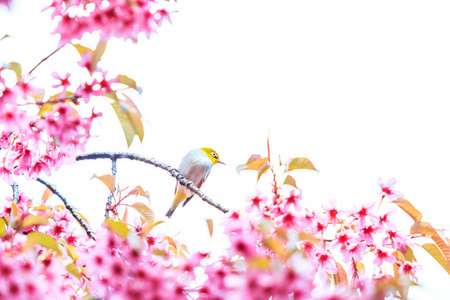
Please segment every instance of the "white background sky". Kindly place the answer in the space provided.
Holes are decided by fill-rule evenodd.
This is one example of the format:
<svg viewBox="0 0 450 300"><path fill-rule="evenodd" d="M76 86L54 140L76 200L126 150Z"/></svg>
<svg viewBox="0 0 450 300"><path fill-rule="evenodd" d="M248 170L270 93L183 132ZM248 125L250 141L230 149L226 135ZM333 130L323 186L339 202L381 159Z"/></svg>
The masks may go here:
<svg viewBox="0 0 450 300"><path fill-rule="evenodd" d="M172 16L173 25L165 24L158 34L135 45L116 41L110 43L101 66L114 74L125 74L136 80L145 92L135 100L144 115L145 140L142 145L135 143L130 151L143 154L176 166L190 149L207 146L214 148L228 165L214 167L202 190L213 199L230 208L241 208L255 189L256 173L236 174L235 168L255 152L266 156L266 139L269 128L273 155L281 155L283 161L291 157L304 156L310 159L321 172L297 171L293 174L303 191L303 206L317 208L334 197L343 208L379 200L377 178L398 178L397 188L423 213L423 219L438 228L449 228L450 145L449 141L450 19L448 15L450 4L444 1L188 1L182 0L174 7L179 11ZM0 37L6 32L14 37L0 42L0 62L19 61L27 71L56 48L57 40L48 33L53 26L45 22L47 15L39 13L42 1L17 1L17 9L10 12L0 7ZM89 180L93 173L100 175L110 170L107 161L98 165L83 163L63 168L51 179L96 227L101 221L106 190L99 182ZM214 249L225 245L218 235L209 239L204 219L213 218L217 226L221 213L203 203L197 198L184 208L177 210L170 222L161 226L193 249ZM136 163L121 161L118 166L120 187L139 185L150 191L152 204L158 218L162 219L172 200L175 180L162 171ZM425 270L418 276L425 288L411 291L412 299L448 299L450 277L429 257L416 250ZM126 144L117 120L107 113L87 151L125 151ZM67 48L50 59L36 71L36 76L46 76L52 71L71 72L78 58L75 50ZM412 222L399 211L395 216L408 229ZM11 191L2 185L2 193Z"/></svg>

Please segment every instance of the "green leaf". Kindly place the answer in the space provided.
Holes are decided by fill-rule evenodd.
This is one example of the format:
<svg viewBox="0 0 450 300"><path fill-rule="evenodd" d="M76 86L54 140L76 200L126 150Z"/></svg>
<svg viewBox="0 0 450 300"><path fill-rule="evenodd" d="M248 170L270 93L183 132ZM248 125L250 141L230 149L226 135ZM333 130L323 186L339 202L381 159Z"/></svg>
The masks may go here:
<svg viewBox="0 0 450 300"><path fill-rule="evenodd" d="M432 243L428 243L420 246L427 251L444 269L450 276L450 264L446 259L445 257L436 245Z"/></svg>
<svg viewBox="0 0 450 300"><path fill-rule="evenodd" d="M38 89L37 93L33 93L33 92L28 93L35 101L41 103L43 100L45 96L45 89Z"/></svg>
<svg viewBox="0 0 450 300"><path fill-rule="evenodd" d="M105 40L100 39L96 47L93 52L93 55L91 61L91 69L94 70L96 69L98 63L101 59L106 49L107 43L107 41Z"/></svg>
<svg viewBox="0 0 450 300"><path fill-rule="evenodd" d="M46 216L38 215L29 215L25 217L22 224L22 228L25 228L30 226L39 225L44 225L48 224L48 219Z"/></svg>
<svg viewBox="0 0 450 300"><path fill-rule="evenodd" d="M291 175L287 175L283 184L285 185L289 185L293 187L298 189L298 187L296 185L296 181Z"/></svg>
<svg viewBox="0 0 450 300"><path fill-rule="evenodd" d="M212 237L213 233L213 223L212 219L206 219L206 221L208 228L210 236Z"/></svg>
<svg viewBox="0 0 450 300"><path fill-rule="evenodd" d="M37 244L47 248L53 250L59 254L61 255L62 254L57 242L54 238L49 235L40 232L36 232L34 231L29 233L28 232L27 237L26 248L32 247L32 246Z"/></svg>
<svg viewBox="0 0 450 300"><path fill-rule="evenodd" d="M130 233L130 229L128 227L125 223L120 221L116 221L109 219L104 222L107 227L113 232L125 240L127 240L128 234Z"/></svg>
<svg viewBox="0 0 450 300"><path fill-rule="evenodd" d="M406 260L411 262L415 262L417 261L414 254L412 249L408 246L406 246L406 252L404 253L403 254Z"/></svg>
<svg viewBox="0 0 450 300"><path fill-rule="evenodd" d="M270 166L269 162L267 160L258 170L258 174L257 181L259 181L260 177L269 170Z"/></svg>
<svg viewBox="0 0 450 300"><path fill-rule="evenodd" d="M67 250L69 257L71 257L74 262L76 262L76 260L81 256L79 255L74 253L75 247L71 245L66 244L68 243L63 243L65 244L62 244Z"/></svg>
<svg viewBox="0 0 450 300"><path fill-rule="evenodd" d="M107 186L111 193L113 193L115 189L115 177L109 174L107 174L100 176L96 176L95 173L91 179L95 178L101 181L102 182Z"/></svg>
<svg viewBox="0 0 450 300"><path fill-rule="evenodd" d="M288 160L289 161L285 163L286 169L286 171L289 171L299 169L307 169L315 171L317 171L313 164L312 163L308 158L301 157L297 157L299 158L296 158Z"/></svg>
<svg viewBox="0 0 450 300"><path fill-rule="evenodd" d="M131 207L132 207L139 212L142 216L148 223L149 224L153 224L153 223L155 219L155 215L153 211L143 203L141 202L136 202L131 205Z"/></svg>
<svg viewBox="0 0 450 300"><path fill-rule="evenodd" d="M262 270L269 270L271 267L271 260L266 256L259 256L251 258L250 258L247 263L247 264L250 268Z"/></svg>
<svg viewBox="0 0 450 300"><path fill-rule="evenodd" d="M81 274L80 274L78 269L74 263L68 263L70 264L66 265L65 269L70 273L76 277L76 278L81 279Z"/></svg>
<svg viewBox="0 0 450 300"><path fill-rule="evenodd" d="M359 274L363 274L364 276L365 272L365 267L363 263L358 261L356 264L356 268L359 273Z"/></svg>
<svg viewBox="0 0 450 300"><path fill-rule="evenodd" d="M140 94L142 93L142 88L138 86L137 87L136 81L132 79L127 76L123 75L118 75L117 78L118 78L120 83L124 84L134 89Z"/></svg>
<svg viewBox="0 0 450 300"><path fill-rule="evenodd" d="M88 51L91 55L92 58L93 54L94 51L93 50L87 47L77 44L73 44L74 47L80 55L82 58L84 53L84 52Z"/></svg>
<svg viewBox="0 0 450 300"><path fill-rule="evenodd" d="M395 204L398 206L408 214L415 222L420 221L421 221L422 217L422 215L408 200L404 199L398 199L391 202Z"/></svg>
<svg viewBox="0 0 450 300"><path fill-rule="evenodd" d="M254 154L252 155L251 155L246 164L240 165L236 168L237 173L239 173L243 170L259 170L264 163L268 162L268 158L262 158L260 155Z"/></svg>
<svg viewBox="0 0 450 300"><path fill-rule="evenodd" d="M160 256L165 258L167 257L167 253L164 251L159 249L155 249L151 252L155 255Z"/></svg>
<svg viewBox="0 0 450 300"><path fill-rule="evenodd" d="M4 219L5 218L0 218L0 237L4 237L6 233L6 223Z"/></svg>
<svg viewBox="0 0 450 300"><path fill-rule="evenodd" d="M140 112L134 103L130 98L125 95L124 94L125 100L119 99L114 91L106 96L114 100L115 101L111 104L118 118L126 138L128 147L130 147L132 142L133 142L134 136L138 136L141 142L142 142L144 135L144 128L141 120L141 116Z"/></svg>
<svg viewBox="0 0 450 300"><path fill-rule="evenodd" d="M21 77L22 72L22 68L20 64L16 62L12 62L8 64L4 67L7 69L14 71L17 77L17 79L20 79Z"/></svg>

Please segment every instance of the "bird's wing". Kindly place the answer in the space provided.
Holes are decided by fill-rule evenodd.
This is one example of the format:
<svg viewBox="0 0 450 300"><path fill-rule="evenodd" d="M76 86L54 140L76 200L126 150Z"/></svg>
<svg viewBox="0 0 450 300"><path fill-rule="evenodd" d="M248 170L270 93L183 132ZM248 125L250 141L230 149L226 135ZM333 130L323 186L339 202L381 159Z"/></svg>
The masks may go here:
<svg viewBox="0 0 450 300"><path fill-rule="evenodd" d="M190 152L183 158L182 162L179 167L179 172L187 179L193 182L196 187L200 188L203 183L209 174L212 167L212 163L210 159L206 156L202 150L196 149ZM175 191L177 191L179 187L179 183L177 183Z"/></svg>

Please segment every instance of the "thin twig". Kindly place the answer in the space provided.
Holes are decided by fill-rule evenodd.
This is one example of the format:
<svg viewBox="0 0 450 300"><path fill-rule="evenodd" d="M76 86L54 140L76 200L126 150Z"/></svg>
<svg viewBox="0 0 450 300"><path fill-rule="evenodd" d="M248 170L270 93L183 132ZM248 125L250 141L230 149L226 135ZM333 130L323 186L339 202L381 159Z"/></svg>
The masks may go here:
<svg viewBox="0 0 450 300"><path fill-rule="evenodd" d="M113 192L115 191L112 191L108 196L108 197L105 210L105 217L109 219L109 215L110 207L112 204ZM111 159L112 167L111 166L112 175L115 179L116 178L117 172L117 159Z"/></svg>
<svg viewBox="0 0 450 300"><path fill-rule="evenodd" d="M71 204L69 203L65 197L61 195L61 193L57 190L49 183L40 178L37 178L36 181L37 181L44 185L54 194L60 198L66 208L70 211L72 215L86 232L88 236L94 240L95 240L95 236L90 228L81 217L75 210Z"/></svg>
<svg viewBox="0 0 450 300"><path fill-rule="evenodd" d="M11 186L13 191L13 202L16 204L18 204L19 200L19 188L17 183L15 182L13 182Z"/></svg>
<svg viewBox="0 0 450 300"><path fill-rule="evenodd" d="M59 47L46 57L41 60L35 67L30 70L28 74L30 74L40 65L49 58L57 52L63 47L64 47L65 44Z"/></svg>
<svg viewBox="0 0 450 300"><path fill-rule="evenodd" d="M170 166L162 162L157 161L153 158L147 158L143 156L136 154L119 152L117 153L104 152L95 153L85 154L81 155L76 158L77 161L85 160L104 159L126 159L139 161L148 164L150 164L158 168L164 169L182 185L185 186L194 193L198 195L201 199L226 214L229 210L214 201L208 197L198 188L190 181L185 178L177 169Z"/></svg>

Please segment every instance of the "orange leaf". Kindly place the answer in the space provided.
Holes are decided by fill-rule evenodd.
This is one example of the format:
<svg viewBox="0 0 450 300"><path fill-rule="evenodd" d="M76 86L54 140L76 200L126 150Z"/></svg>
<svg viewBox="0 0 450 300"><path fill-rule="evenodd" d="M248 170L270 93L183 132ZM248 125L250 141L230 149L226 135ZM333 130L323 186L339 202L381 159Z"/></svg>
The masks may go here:
<svg viewBox="0 0 450 300"><path fill-rule="evenodd" d="M213 223L212 219L207 219L206 221L208 228L210 236L214 235L213 234Z"/></svg>
<svg viewBox="0 0 450 300"><path fill-rule="evenodd" d="M335 261L338 272L335 274L333 274L334 280L336 285L340 284L344 284L348 286L348 279L347 274L344 268L340 263L336 262Z"/></svg>
<svg viewBox="0 0 450 300"><path fill-rule="evenodd" d="M308 158L301 157L295 158L294 158L287 161L289 162L285 163L286 167L286 171L289 171L299 169L307 169L317 171L317 170L312 163Z"/></svg>
<svg viewBox="0 0 450 300"><path fill-rule="evenodd" d="M422 217L422 213L419 212L408 200L404 199L398 199L391 202L396 204L410 216L415 222L420 221L421 221Z"/></svg>
<svg viewBox="0 0 450 300"><path fill-rule="evenodd" d="M448 263L450 263L450 247L447 243L439 234L439 232L438 231L436 236L433 235L431 238L436 244L439 248L443 254Z"/></svg>
<svg viewBox="0 0 450 300"><path fill-rule="evenodd" d="M258 174L257 181L259 181L260 177L265 173L266 173L267 169L268 171L270 167L270 164L266 161L258 170Z"/></svg>
<svg viewBox="0 0 450 300"><path fill-rule="evenodd" d="M149 224L153 224L153 223L155 219L155 215L153 211L143 203L141 202L136 202L131 205L131 207L132 207L139 212L142 216Z"/></svg>
<svg viewBox="0 0 450 300"><path fill-rule="evenodd" d="M411 235L412 234L416 233L429 235L434 236L438 235L436 231L432 225L430 223L426 222L417 221L411 226L410 231Z"/></svg>
<svg viewBox="0 0 450 300"><path fill-rule="evenodd" d="M111 193L113 193L115 189L115 177L109 174L101 175L102 176L97 176L94 174L95 175L91 178L95 178L99 180L105 184L107 186Z"/></svg>
<svg viewBox="0 0 450 300"><path fill-rule="evenodd" d="M171 237L167 236L166 237L165 235L164 240L167 240L170 245L175 248L176 253L178 248L178 247L176 243Z"/></svg>
<svg viewBox="0 0 450 300"><path fill-rule="evenodd" d="M137 186L129 192L129 195L133 195L140 196L144 197L148 199L149 204L150 206L150 197L144 189L140 186Z"/></svg>
<svg viewBox="0 0 450 300"><path fill-rule="evenodd" d="M236 168L237 173L239 173L243 170L259 170L262 165L269 160L267 159L269 158L263 158L259 155L255 154L253 154L248 160L246 164L240 165Z"/></svg>
<svg viewBox="0 0 450 300"><path fill-rule="evenodd" d="M33 207L33 210L38 211L42 211L50 209L50 208L44 205L45 204L41 204L38 206Z"/></svg>
<svg viewBox="0 0 450 300"><path fill-rule="evenodd" d="M45 203L52 194L53 196L53 192L49 190L51 189L46 188L46 189L43 194L41 200L42 203Z"/></svg>

